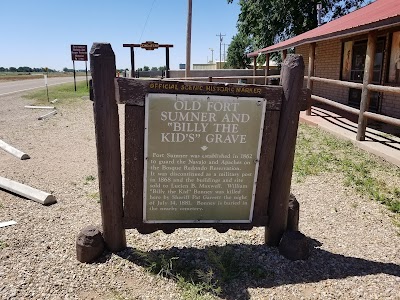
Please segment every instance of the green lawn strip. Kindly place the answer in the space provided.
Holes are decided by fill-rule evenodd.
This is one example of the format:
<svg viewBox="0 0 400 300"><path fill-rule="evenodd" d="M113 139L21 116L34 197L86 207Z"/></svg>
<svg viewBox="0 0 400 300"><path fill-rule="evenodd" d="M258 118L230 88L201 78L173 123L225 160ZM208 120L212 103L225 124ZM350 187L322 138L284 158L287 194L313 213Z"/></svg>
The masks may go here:
<svg viewBox="0 0 400 300"><path fill-rule="evenodd" d="M58 106L57 105L73 104L78 101L81 101L83 96L89 96L89 91L86 85L86 81L78 81L76 84L77 91L75 92L73 83L69 83L52 86L48 87L49 91L49 100L51 101L55 99L59 100L55 103L50 105ZM34 101L33 105L49 105L46 89L42 88L29 93L24 95L25 98L30 99Z"/></svg>
<svg viewBox="0 0 400 300"><path fill-rule="evenodd" d="M390 164L364 151L357 148L349 141L345 141L337 138L315 127L311 127L307 125L300 124L299 128L294 165L294 179L300 182L304 180L306 176L335 172L343 174L344 180L344 185L354 188L358 193L380 202L387 206L389 210L400 215L400 191L398 187L400 182L400 168Z"/></svg>

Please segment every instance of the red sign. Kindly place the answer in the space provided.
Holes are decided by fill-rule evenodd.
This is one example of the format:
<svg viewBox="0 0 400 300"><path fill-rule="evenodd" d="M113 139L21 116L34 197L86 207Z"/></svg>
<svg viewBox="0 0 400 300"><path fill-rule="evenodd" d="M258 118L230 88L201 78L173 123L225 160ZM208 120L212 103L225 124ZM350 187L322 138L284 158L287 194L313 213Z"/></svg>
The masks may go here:
<svg viewBox="0 0 400 300"><path fill-rule="evenodd" d="M159 48L159 44L154 42L155 41L147 41L145 42L140 44L140 47L147 50L153 50Z"/></svg>
<svg viewBox="0 0 400 300"><path fill-rule="evenodd" d="M87 45L71 45L71 56L73 61L88 61L87 50Z"/></svg>

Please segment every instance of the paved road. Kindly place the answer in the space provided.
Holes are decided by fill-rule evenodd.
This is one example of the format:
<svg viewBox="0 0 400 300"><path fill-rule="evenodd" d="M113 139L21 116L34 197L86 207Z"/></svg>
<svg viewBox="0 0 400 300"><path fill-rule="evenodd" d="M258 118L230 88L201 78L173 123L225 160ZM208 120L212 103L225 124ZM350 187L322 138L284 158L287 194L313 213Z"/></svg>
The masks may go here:
<svg viewBox="0 0 400 300"><path fill-rule="evenodd" d="M34 79L15 81L0 82L0 97L11 94L45 87L45 82L43 78L39 79ZM48 86L56 85L66 83L73 82L73 77L55 77L53 78L48 78ZM84 80L87 78L84 76L79 76L75 78L78 81Z"/></svg>

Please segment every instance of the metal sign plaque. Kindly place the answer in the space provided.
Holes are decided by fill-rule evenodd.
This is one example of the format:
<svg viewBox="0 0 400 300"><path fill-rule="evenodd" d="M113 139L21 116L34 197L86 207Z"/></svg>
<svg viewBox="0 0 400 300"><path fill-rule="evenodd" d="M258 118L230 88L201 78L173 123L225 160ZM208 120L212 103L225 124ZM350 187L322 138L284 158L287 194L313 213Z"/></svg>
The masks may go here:
<svg viewBox="0 0 400 300"><path fill-rule="evenodd" d="M253 214L254 200L257 178L266 102L265 98L203 95L149 94L146 96L145 119L145 140L144 149L145 163L144 168L143 223L251 223Z"/></svg>
<svg viewBox="0 0 400 300"><path fill-rule="evenodd" d="M87 49L87 45L71 45L71 56L73 61L88 61Z"/></svg>

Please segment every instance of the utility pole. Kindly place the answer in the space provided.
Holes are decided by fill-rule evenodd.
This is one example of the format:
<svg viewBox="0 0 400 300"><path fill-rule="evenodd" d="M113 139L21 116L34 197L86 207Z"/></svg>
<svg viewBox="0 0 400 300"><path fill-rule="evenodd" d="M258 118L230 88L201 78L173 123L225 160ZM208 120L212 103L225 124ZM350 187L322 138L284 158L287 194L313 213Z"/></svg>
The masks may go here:
<svg viewBox="0 0 400 300"><path fill-rule="evenodd" d="M224 63L226 60L226 53L225 46L229 46L229 44L225 44L224 42L223 46L224 44Z"/></svg>
<svg viewBox="0 0 400 300"><path fill-rule="evenodd" d="M213 53L214 49L213 48L209 48L210 51L211 49L211 61L213 64Z"/></svg>
<svg viewBox="0 0 400 300"><path fill-rule="evenodd" d="M190 76L190 70L191 50L191 37L192 17L192 0L188 0L188 11L187 26L187 30L186 49L186 57L185 74L185 78Z"/></svg>
<svg viewBox="0 0 400 300"><path fill-rule="evenodd" d="M220 68L221 66L222 58L221 53L221 49L223 38L223 37L227 35L224 34L223 36L220 32L220 34L215 35L218 36L219 36L220 40Z"/></svg>

